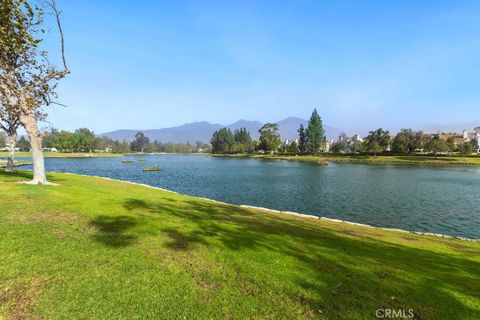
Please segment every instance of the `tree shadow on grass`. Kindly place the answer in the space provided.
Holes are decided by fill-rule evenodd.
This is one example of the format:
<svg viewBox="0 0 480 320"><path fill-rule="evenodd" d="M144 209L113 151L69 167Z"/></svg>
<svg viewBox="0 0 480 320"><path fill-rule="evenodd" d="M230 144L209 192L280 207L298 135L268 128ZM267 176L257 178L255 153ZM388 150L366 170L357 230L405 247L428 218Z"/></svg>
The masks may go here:
<svg viewBox="0 0 480 320"><path fill-rule="evenodd" d="M203 240L201 235L193 233L186 234L174 229L167 228L162 230L162 233L168 237L169 241L164 246L175 251L187 251L193 249L193 246L200 243L205 244L207 242Z"/></svg>
<svg viewBox="0 0 480 320"><path fill-rule="evenodd" d="M96 232L94 236L94 240L108 246L117 248L129 246L135 242L138 237L132 233L128 233L129 229L137 225L137 221L134 217L126 216L113 216L99 215L90 223L94 228Z"/></svg>
<svg viewBox="0 0 480 320"><path fill-rule="evenodd" d="M0 169L0 176L4 182L20 182L23 180L32 180L33 176L33 172L32 171L24 170L15 170L10 172L2 169ZM56 183L63 181L67 180L62 178L52 176L51 174L47 174L47 177L48 181Z"/></svg>
<svg viewBox="0 0 480 320"><path fill-rule="evenodd" d="M127 199L123 206L130 211L140 210L149 213L152 219L174 217L181 218L182 224L180 228L161 230L173 241L167 242L166 247L177 251L188 250L198 243L208 246L217 246L232 251L253 250L259 254L272 253L290 256L298 266L287 281L294 281L302 292L291 292L290 296L298 296L298 301L310 310L322 310L333 318L337 315L351 315L352 303L356 304L357 314L369 314L374 317L375 308L413 308L417 319L433 318L438 319L471 319L480 318L479 303L480 281L480 262L451 252L439 253L408 245L398 244L379 238L374 239L368 236L368 229L364 230L365 234L350 234L323 228L314 222L304 221L257 213L251 210L227 205L189 200L179 200L175 203L161 200L157 202L138 199ZM472 249L480 254L480 248Z"/></svg>

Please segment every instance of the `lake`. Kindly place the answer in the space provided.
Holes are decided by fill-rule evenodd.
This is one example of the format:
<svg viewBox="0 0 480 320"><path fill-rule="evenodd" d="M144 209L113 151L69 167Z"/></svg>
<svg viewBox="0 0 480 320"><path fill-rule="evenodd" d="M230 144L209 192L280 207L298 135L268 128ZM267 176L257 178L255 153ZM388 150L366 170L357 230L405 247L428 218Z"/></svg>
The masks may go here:
<svg viewBox="0 0 480 320"><path fill-rule="evenodd" d="M322 216L379 226L473 238L480 238L480 167L442 167L346 164L331 164L324 166L294 161L227 158L218 158L199 155L174 155L130 156L119 158L85 158L77 159L55 158L46 159L47 171L66 172L100 176L142 183L171 190L188 195L204 197L235 204L244 204ZM160 165L163 170L158 172L142 172L144 166ZM134 160L131 164L120 163L124 159ZM146 159L145 163L137 160Z"/></svg>

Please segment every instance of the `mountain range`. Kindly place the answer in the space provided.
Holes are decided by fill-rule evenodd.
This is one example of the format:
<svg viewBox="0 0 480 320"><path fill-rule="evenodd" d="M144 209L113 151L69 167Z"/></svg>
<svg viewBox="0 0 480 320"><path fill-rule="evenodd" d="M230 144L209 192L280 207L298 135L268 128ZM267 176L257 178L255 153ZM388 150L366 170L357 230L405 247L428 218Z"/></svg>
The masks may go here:
<svg viewBox="0 0 480 320"><path fill-rule="evenodd" d="M101 135L117 140L123 140L132 141L136 133L140 131L144 133L150 140L157 140L161 142L184 143L188 142L193 143L200 141L204 143L208 143L214 131L224 127L234 130L244 127L249 131L253 139L258 139L259 135L258 130L262 127L264 123L258 121L240 120L229 125L213 124L205 121L189 123L174 127L158 129L143 130L123 129L105 133ZM471 130L475 127L480 126L480 121L470 121L466 122L445 124L430 124L414 128L416 130L421 130L432 133L439 132L455 132L460 133L464 130ZM295 117L289 117L276 122L279 126L279 130L282 140L289 139L294 139L298 137L297 131L300 125L307 126L308 121L304 119ZM369 131L365 129L358 129L345 131L324 124L324 128L326 132L327 139L337 139L339 135L342 131L348 134L358 133L364 137ZM390 132L394 133L399 130L393 130Z"/></svg>
<svg viewBox="0 0 480 320"><path fill-rule="evenodd" d="M213 133L217 130L224 127L234 130L244 127L249 131L253 139L258 139L259 135L258 130L262 127L264 123L258 121L240 120L229 125L213 124L205 121L189 123L174 127L144 130L123 129L105 133L101 135L117 140L123 140L132 141L136 133L140 131L144 133L150 140L157 140L161 142L182 143L194 143L198 141L205 143L209 142ZM279 132L282 140L289 139L294 139L298 137L297 131L301 123L306 127L308 121L297 117L290 117L276 122L279 126ZM340 133L340 130L327 125L323 125L326 132L327 139L337 138Z"/></svg>

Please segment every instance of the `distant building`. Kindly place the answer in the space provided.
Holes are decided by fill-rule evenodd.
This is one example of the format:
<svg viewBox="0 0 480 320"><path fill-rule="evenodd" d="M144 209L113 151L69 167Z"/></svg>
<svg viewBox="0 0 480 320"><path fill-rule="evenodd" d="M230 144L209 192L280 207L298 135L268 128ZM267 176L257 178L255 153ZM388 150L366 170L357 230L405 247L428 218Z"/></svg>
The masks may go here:
<svg viewBox="0 0 480 320"><path fill-rule="evenodd" d="M467 141L469 140L465 138L464 135L456 134L447 134L439 133L439 138L444 141L447 142L451 141L454 145L458 145L462 144Z"/></svg>
<svg viewBox="0 0 480 320"><path fill-rule="evenodd" d="M296 143L298 146L298 139L294 138L296 139L286 139L284 142L284 146L287 147L291 145L292 143Z"/></svg>
<svg viewBox="0 0 480 320"><path fill-rule="evenodd" d="M463 132L463 136L466 141L470 141L473 146L474 150L476 153L480 153L480 126L473 128L473 131L468 131L464 130Z"/></svg>
<svg viewBox="0 0 480 320"><path fill-rule="evenodd" d="M331 149L333 144L334 144L334 140L327 140L325 143L325 150L323 151L328 152L330 152Z"/></svg>
<svg viewBox="0 0 480 320"><path fill-rule="evenodd" d="M350 137L344 134L341 134L338 138L337 142L341 145L340 150L335 151L337 152L344 153L354 153L358 152L358 146L365 140L358 134L356 134ZM332 139L328 152L331 148L335 143Z"/></svg>
<svg viewBox="0 0 480 320"><path fill-rule="evenodd" d="M463 132L463 136L464 138L469 140L476 139L480 139L480 127L476 127L472 130L474 131L468 131L464 130Z"/></svg>
<svg viewBox="0 0 480 320"><path fill-rule="evenodd" d="M438 133L438 135L443 141L448 142L452 142L456 147L466 142L470 142L473 146L473 150L476 154L480 152L480 126L475 128L471 131L463 130L462 134L452 133L444 134L446 133Z"/></svg>
<svg viewBox="0 0 480 320"><path fill-rule="evenodd" d="M363 142L364 139L358 134L356 134L352 136L352 140L355 141L359 142Z"/></svg>

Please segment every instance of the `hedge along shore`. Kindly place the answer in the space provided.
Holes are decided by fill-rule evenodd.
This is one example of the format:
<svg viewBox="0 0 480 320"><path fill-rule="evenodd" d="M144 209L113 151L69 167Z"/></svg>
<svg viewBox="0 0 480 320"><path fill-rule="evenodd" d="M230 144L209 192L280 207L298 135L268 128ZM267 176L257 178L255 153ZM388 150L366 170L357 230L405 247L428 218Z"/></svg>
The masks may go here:
<svg viewBox="0 0 480 320"><path fill-rule="evenodd" d="M464 237L453 236L437 233L424 232L408 230L397 228L380 227L367 224L359 223L338 219L331 218L288 211L283 211L262 207L247 205L238 205L239 207L264 211L267 213L271 213L284 214L309 219L314 219L328 221L338 223L343 223L351 225L382 230L396 232L407 233L411 233L420 235L431 236L474 242L480 242L480 239L475 239ZM74 175L88 177L92 177L130 184L171 193L204 200L219 204L226 205L237 206L234 204L228 203L204 197L197 197L179 193L168 189L152 186L147 184L139 183L118 179L93 175L87 175L71 173L55 172L51 173L58 173L70 175Z"/></svg>

